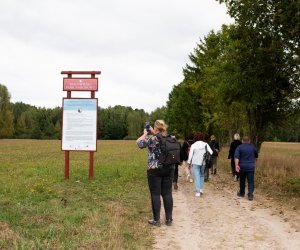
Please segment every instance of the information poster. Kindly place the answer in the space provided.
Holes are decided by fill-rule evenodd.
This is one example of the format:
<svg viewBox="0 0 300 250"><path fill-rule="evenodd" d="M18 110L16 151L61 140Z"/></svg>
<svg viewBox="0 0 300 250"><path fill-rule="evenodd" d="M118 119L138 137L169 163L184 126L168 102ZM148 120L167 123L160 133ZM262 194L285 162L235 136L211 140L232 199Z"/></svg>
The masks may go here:
<svg viewBox="0 0 300 250"><path fill-rule="evenodd" d="M91 151L96 151L97 139L97 112L98 100L97 98L93 99L75 98L70 99L64 98L63 101L63 118L62 141L62 150Z"/></svg>

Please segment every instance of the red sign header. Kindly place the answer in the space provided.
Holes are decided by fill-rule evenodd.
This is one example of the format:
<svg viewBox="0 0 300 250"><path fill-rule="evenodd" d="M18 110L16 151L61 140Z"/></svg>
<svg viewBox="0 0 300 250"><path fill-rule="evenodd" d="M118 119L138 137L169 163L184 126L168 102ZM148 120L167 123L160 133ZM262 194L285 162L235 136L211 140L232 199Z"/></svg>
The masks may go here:
<svg viewBox="0 0 300 250"><path fill-rule="evenodd" d="M64 78L63 81L63 91L98 91L98 78Z"/></svg>

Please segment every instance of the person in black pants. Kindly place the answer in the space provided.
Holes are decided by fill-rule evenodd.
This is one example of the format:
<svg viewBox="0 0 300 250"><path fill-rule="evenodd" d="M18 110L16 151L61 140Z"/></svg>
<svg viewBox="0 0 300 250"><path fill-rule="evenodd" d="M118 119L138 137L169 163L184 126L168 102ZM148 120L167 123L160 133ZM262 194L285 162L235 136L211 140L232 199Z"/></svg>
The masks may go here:
<svg viewBox="0 0 300 250"><path fill-rule="evenodd" d="M234 154L236 149L242 142L240 140L240 136L237 132L235 135L234 133L234 141L231 142L229 151L228 155L228 159L232 160L231 161L231 165L232 175L234 177L234 181L238 181L239 179L239 173L236 171L235 166Z"/></svg>
<svg viewBox="0 0 300 250"><path fill-rule="evenodd" d="M148 148L148 161L147 174L148 182L151 198L153 218L147 221L150 225L159 226L161 225L160 216L161 205L161 201L160 197L162 196L164 206L166 222L165 222L167 226L171 226L173 219L172 215L173 209L172 184L174 176L175 165L163 165L158 161L160 153L158 139L156 135L160 134L165 136L167 132L167 126L163 120L156 120L154 124L154 130L151 126L148 132L145 128L143 135L137 139L136 144L141 148Z"/></svg>

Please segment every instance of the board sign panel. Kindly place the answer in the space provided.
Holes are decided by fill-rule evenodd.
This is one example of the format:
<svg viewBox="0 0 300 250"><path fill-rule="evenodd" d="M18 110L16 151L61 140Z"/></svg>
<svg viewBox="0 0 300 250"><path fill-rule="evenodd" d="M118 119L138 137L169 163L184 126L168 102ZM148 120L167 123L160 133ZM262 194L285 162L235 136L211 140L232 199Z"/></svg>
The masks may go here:
<svg viewBox="0 0 300 250"><path fill-rule="evenodd" d="M98 99L96 98L92 99L88 98L73 98L69 99L67 98L63 98L63 115L62 138L62 150L89 151L97 151L97 115Z"/></svg>
<svg viewBox="0 0 300 250"><path fill-rule="evenodd" d="M98 78L64 78L63 81L63 90L66 91L98 91Z"/></svg>

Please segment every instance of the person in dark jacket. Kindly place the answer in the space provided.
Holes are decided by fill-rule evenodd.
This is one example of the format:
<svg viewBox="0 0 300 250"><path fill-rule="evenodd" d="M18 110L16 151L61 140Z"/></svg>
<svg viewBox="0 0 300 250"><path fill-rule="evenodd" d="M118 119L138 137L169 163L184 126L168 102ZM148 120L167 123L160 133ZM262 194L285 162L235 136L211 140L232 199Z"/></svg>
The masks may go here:
<svg viewBox="0 0 300 250"><path fill-rule="evenodd" d="M191 145L194 143L193 135L192 134L188 136L187 136L184 141L182 147L182 154L183 166L185 167L186 177L186 181L193 182L193 173L192 169L189 168L189 164L187 162Z"/></svg>
<svg viewBox="0 0 300 250"><path fill-rule="evenodd" d="M254 184L255 162L256 158L258 158L258 154L256 149L251 143L250 145L250 140L248 136L244 136L242 141L243 143L236 148L234 156L235 158L235 166L236 170L240 175L240 189L237 194L240 198L245 196L245 185L246 179L247 177L248 185L248 199L253 201Z"/></svg>
<svg viewBox="0 0 300 250"><path fill-rule="evenodd" d="M210 169L211 170L211 174L217 174L217 161L218 155L220 151L220 147L219 144L216 139L214 135L211 135L211 139L210 144L212 147L213 152L214 152L212 156L212 165Z"/></svg>
<svg viewBox="0 0 300 250"><path fill-rule="evenodd" d="M183 161L183 156L184 152L183 152L181 144L179 142L180 148L180 164L175 164L175 168L174 172L173 183L174 190L177 191L178 189L178 185L179 169L179 165L181 165ZM176 138L175 134L174 136L173 134L172 137Z"/></svg>
<svg viewBox="0 0 300 250"><path fill-rule="evenodd" d="M237 132L235 135L234 133L234 140L231 142L229 151L228 155L228 159L231 159L231 168L232 174L234 178L235 181L238 181L239 179L239 173L235 170L235 166L234 155L236 149L242 142L240 140L240 136Z"/></svg>

